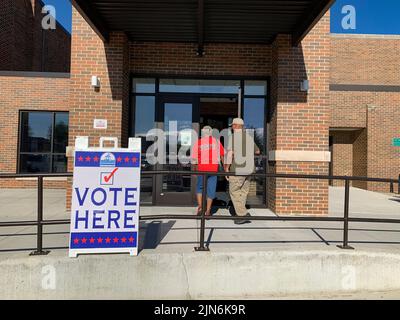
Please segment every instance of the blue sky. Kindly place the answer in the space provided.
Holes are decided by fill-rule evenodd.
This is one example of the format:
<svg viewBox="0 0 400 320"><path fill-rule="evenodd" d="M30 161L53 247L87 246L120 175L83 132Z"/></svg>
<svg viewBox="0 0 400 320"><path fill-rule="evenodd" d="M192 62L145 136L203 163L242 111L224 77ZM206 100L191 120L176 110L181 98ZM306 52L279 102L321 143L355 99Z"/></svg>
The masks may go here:
<svg viewBox="0 0 400 320"><path fill-rule="evenodd" d="M370 34L400 34L400 0L336 0L336 2L332 8L331 13L332 16L331 21L331 32L336 33L347 33ZM356 11L356 30L343 30L341 22L344 16L341 12L344 5L351 5L355 7Z"/></svg>
<svg viewBox="0 0 400 320"><path fill-rule="evenodd" d="M382 34L400 34L400 0L336 0L335 4L332 8L331 13L332 17L331 22L331 32L338 33ZM57 19L69 32L71 29L71 4L69 0L43 0L44 3L52 5L56 8ZM344 30L341 23L344 16L341 12L344 5L351 5L355 7L356 11L356 30Z"/></svg>
<svg viewBox="0 0 400 320"><path fill-rule="evenodd" d="M67 30L71 33L72 13L72 9L71 4L69 0L41 0L47 5L51 5L55 7L56 11L56 18L59 23Z"/></svg>

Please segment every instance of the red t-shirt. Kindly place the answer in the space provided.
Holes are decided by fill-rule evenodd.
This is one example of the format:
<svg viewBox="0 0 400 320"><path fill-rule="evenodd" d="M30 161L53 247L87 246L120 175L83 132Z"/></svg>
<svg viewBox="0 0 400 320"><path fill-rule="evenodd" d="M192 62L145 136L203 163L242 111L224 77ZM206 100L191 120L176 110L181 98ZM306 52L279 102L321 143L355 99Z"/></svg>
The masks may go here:
<svg viewBox="0 0 400 320"><path fill-rule="evenodd" d="M192 151L192 158L196 160L198 165L198 171L202 171L217 172L218 170L221 155L224 156L224 149L220 141L215 138L211 136L207 136L209 137L204 137L198 140L194 145Z"/></svg>

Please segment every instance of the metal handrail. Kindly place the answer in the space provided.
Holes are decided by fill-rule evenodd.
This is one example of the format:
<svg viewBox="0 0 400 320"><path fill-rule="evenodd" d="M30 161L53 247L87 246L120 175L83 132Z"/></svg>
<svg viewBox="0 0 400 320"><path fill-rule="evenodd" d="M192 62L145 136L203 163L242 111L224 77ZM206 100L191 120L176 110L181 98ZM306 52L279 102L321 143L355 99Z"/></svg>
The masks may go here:
<svg viewBox="0 0 400 320"><path fill-rule="evenodd" d="M194 249L197 251L207 251L210 249L205 246L205 226L206 220L243 220L266 221L302 221L321 222L325 221L334 222L343 222L343 244L337 247L344 249L353 249L348 243L348 238L349 222L380 223L400 223L400 219L362 218L353 218L349 217L350 188L350 181L358 181L390 183L390 192L394 192L394 184L398 184L398 192L400 195L400 174L398 179L376 178L349 176L313 175L302 174L268 173L255 173L245 176L250 177L296 179L337 180L345 182L344 217L290 216L253 216L249 217L229 216L205 216L206 200L206 187L202 191L202 211L200 216L196 215L151 215L139 217L141 221L165 219L185 220L201 220L199 246ZM50 220L43 220L43 184L44 178L53 177L72 177L74 173L30 174L0 173L0 179L27 178L37 178L37 188L38 192L37 207L37 221L14 221L0 222L0 227L21 226L37 226L37 243L36 250L31 253L31 255L44 255L50 252L43 249L43 226L48 225L61 225L70 223L70 219ZM159 171L141 171L143 176L165 175L169 174L199 176L203 176L205 186L209 176L244 176L228 172L176 171L157 170Z"/></svg>

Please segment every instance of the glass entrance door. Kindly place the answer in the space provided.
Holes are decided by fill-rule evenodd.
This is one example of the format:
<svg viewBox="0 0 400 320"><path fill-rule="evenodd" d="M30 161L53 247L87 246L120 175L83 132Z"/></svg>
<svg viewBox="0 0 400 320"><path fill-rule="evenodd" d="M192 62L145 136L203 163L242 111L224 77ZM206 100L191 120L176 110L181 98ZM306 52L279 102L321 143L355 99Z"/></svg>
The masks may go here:
<svg viewBox="0 0 400 320"><path fill-rule="evenodd" d="M194 203L193 193L194 185L194 177L187 175L182 175L174 174L174 171L191 171L190 150L192 143L193 135L192 137L193 130L198 132L198 119L197 104L194 98L190 97L162 97L160 100L160 113L159 118L163 126L165 146L165 163L157 165L158 170L167 170L172 172L166 175L159 175L156 180L156 205L190 205Z"/></svg>

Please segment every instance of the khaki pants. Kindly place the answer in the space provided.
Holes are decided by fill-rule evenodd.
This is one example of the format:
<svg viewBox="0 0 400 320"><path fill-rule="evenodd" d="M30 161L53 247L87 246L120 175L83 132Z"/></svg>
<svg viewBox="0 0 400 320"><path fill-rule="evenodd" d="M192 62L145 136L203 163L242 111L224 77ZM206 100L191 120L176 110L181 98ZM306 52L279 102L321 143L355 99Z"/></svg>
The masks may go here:
<svg viewBox="0 0 400 320"><path fill-rule="evenodd" d="M250 178L243 176L230 176L229 179L229 189L230 197L234 206L237 216L246 216L247 210L245 206L250 187Z"/></svg>

